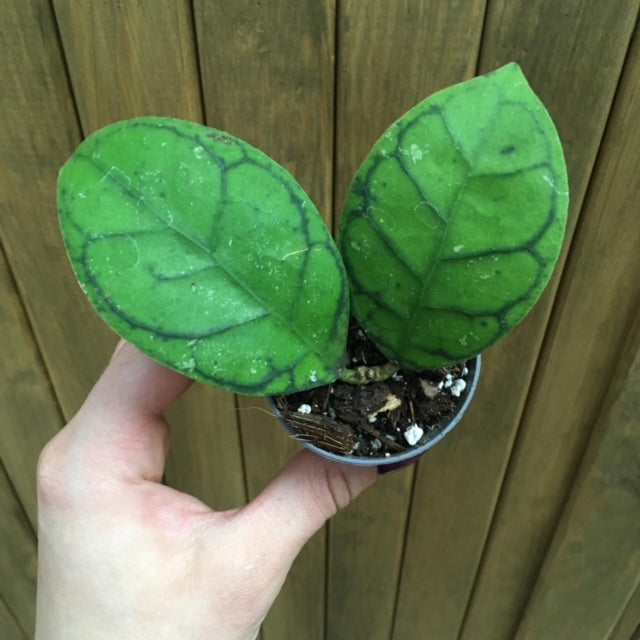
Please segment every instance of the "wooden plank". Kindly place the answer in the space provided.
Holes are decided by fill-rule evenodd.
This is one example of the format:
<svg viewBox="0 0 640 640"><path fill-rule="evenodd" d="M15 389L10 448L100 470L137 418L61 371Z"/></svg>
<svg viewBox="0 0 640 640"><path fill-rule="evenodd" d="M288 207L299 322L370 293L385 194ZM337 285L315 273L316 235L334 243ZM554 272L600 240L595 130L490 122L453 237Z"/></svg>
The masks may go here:
<svg viewBox="0 0 640 640"><path fill-rule="evenodd" d="M223 0L213 3L198 0L194 7L207 124L229 132L250 142L284 165L299 180L327 221L331 220L334 79L333 68L335 0L303 0L293 3L283 0L259 3L249 0ZM325 535L323 531L307 545L294 565L274 607L264 623L262 633L265 640L302 637L317 640L324 638ZM264 402L253 398L239 398L239 409L248 492L251 499L259 492L298 448L275 422L255 407L266 409Z"/></svg>
<svg viewBox="0 0 640 640"><path fill-rule="evenodd" d="M76 102L85 135L113 121L143 115L171 116L197 121L202 119L195 45L192 29L192 14L188 0L163 3L161 9L154 0L141 0L94 2L76 2L72 0L53 0L69 69Z"/></svg>
<svg viewBox="0 0 640 640"><path fill-rule="evenodd" d="M478 393L461 426L419 467L414 498L409 529L394 638L400 640L416 637L432 637L444 640L458 638L467 606L526 397L561 270L561 265L552 285L530 316L517 330L485 355ZM579 12L577 3L523 2L495 2L490 2L485 24L479 72L484 72L515 59L523 66L525 73L556 119L567 150L572 191L572 214L571 233L585 191L615 87L615 70L621 66L625 44L623 31L615 47L597 31L596 24L625 25L625 15L619 16L622 5L608 8L585 3ZM464 638L501 638L498 617L511 611L511 603L497 614L488 617ZM598 95L584 97L594 81L593 72L598 73ZM522 545L513 543L512 554L517 554ZM570 12L568 16L555 16L560 9ZM498 564L503 549L497 549L495 560ZM604 69L590 69L605 61ZM585 116L577 120L574 115L577 111ZM491 596L490 589L484 592L488 600Z"/></svg>
<svg viewBox="0 0 640 640"><path fill-rule="evenodd" d="M0 147L0 190L2 194L0 225L0 236L24 302L65 415L69 417L83 400L91 383L97 376L115 340L98 319L76 284L63 247L57 223L56 208L56 180L58 170L80 139L51 7L47 0L28 2L14 0L1 5L0 38L3 43L0 52L3 75L3 90L0 94L0 127L3 132L3 143Z"/></svg>
<svg viewBox="0 0 640 640"><path fill-rule="evenodd" d="M543 557L610 378L615 375L617 360L630 320L637 313L639 257L635 244L638 234L638 219L635 213L638 191L638 113L637 96L638 70L636 50L636 67L625 75L624 89L617 97L613 117L599 155L599 162L571 249L554 311L518 437L460 640L499 640L511 637ZM620 0L614 3L567 3L561 6L555 3L502 3L489 16L486 49L503 47L511 28L514 48L522 44L522 24L533 24L540 33L538 46L530 36L526 41L525 72L531 64L530 80L548 102L568 148L569 171L573 190L573 219L582 200L601 128L604 124L639 4ZM540 315L548 303L544 301L525 324L530 345L538 344L540 331L531 322L543 322ZM509 389L521 369L508 367L498 389ZM524 343L521 354L526 364L533 360ZM498 350L508 347L509 339ZM516 424L517 414L509 417Z"/></svg>
<svg viewBox="0 0 640 640"><path fill-rule="evenodd" d="M5 601L0 598L0 636L5 640L28 640L28 636L21 628L7 607Z"/></svg>
<svg viewBox="0 0 640 640"><path fill-rule="evenodd" d="M585 640L600 640L608 636L636 588L640 574L640 480L637 472L640 467L640 349L623 389L611 410L604 416L596 430L539 578L516 636L517 640L578 637Z"/></svg>
<svg viewBox="0 0 640 640"><path fill-rule="evenodd" d="M69 0L56 0L54 4L79 114L85 134L116 120L145 114L164 115L198 121L203 119L190 3L185 0L170 4L157 12L157 4L149 0L130 2L76 3ZM167 463L166 477L171 486L190 493L217 508L236 506L244 501L242 465L232 396L197 387L179 401L169 413L173 425L172 448Z"/></svg>
<svg viewBox="0 0 640 640"><path fill-rule="evenodd" d="M196 384L166 413L172 428L172 445L167 461L166 476L169 483L183 491L195 496L214 509L221 510L236 508L245 503L246 497L237 413L233 394L202 384Z"/></svg>
<svg viewBox="0 0 640 640"><path fill-rule="evenodd" d="M56 37L56 31L49 2L3 2L0 11L0 61L3 71L3 89L0 93L0 129L4 138L0 150L0 239L3 249L0 271L2 308L0 312L4 349L0 398L2 407L1 454L6 470L0 471L0 556L2 598L12 617L30 638L34 627L36 556L34 528L36 517L35 488L35 464L40 447L62 422L35 343L13 283L9 278L8 259L39 339L60 346L67 338L70 344L75 337L68 318L82 323L83 311L78 288L65 289L52 275L61 273L66 260L58 235L55 213L55 181L58 168L78 139L73 108L66 86L66 77ZM89 372L84 356L74 362L64 348L52 348L47 365L56 364L61 395L71 396L63 381L68 371Z"/></svg>
<svg viewBox="0 0 640 640"><path fill-rule="evenodd" d="M640 577L635 590L626 607L611 633L605 640L638 640L640 637Z"/></svg>
<svg viewBox="0 0 640 640"><path fill-rule="evenodd" d="M263 640L278 640L282 638L303 638L310 640L324 640L326 530L322 528L308 543L294 562L278 598L263 624L262 634ZM271 480L277 472L301 447L286 431L273 415L264 399L242 396L238 398L246 465L246 474L249 499L253 499Z"/></svg>
<svg viewBox="0 0 640 640"><path fill-rule="evenodd" d="M373 487L369 489L347 510L338 514L329 524L329 539L327 607L327 637L333 640L348 640L383 639L390 638L404 545L406 524L415 469L410 467L378 480Z"/></svg>
<svg viewBox="0 0 640 640"><path fill-rule="evenodd" d="M35 534L10 482L4 466L0 464L0 541L0 562L2 581L2 599L11 615L20 627L29 637L33 636L35 624L36 580L37 571Z"/></svg>
<svg viewBox="0 0 640 640"><path fill-rule="evenodd" d="M0 333L3 337L3 356L0 362L0 405L2 409L0 420L0 459L3 463L34 531L37 527L36 466L40 450L64 423L53 393L25 314L10 274L4 254L0 246ZM6 585L11 584L3 579L0 584Z"/></svg>
<svg viewBox="0 0 640 640"><path fill-rule="evenodd" d="M387 127L406 111L433 92L474 75L485 7L485 0L458 0L426 3L419 0L401 0L391 3L384 0L371 0L365 3L355 0L342 0L339 10L338 81L336 124L336 172L335 199L336 223L353 176L370 148Z"/></svg>
<svg viewBox="0 0 640 640"><path fill-rule="evenodd" d="M196 0L195 11L207 125L230 132L256 146L286 167L307 191L327 222L331 220L334 85L334 72L332 60L334 53L335 0L299 0L294 3L285 0L257 3L252 0L220 0L214 3Z"/></svg>
<svg viewBox="0 0 640 640"><path fill-rule="evenodd" d="M410 0L391 3L378 0L368 3L346 0L339 7L336 179L336 212L340 209L352 177L368 151L384 129L416 103L437 90L470 77L475 69L484 13L485 1L425 2ZM346 512L338 515L330 524L329 574L327 624L327 636L333 640L360 638L370 640L389 638L392 631L411 493L415 470L410 468L392 477L384 478L368 491ZM424 533L416 531L416 545L407 561L416 569L416 576L406 582L406 597L424 581L422 568L425 560ZM422 465L430 466L440 454L439 446L427 454ZM399 627L410 623L412 612L404 609L398 616ZM423 629L418 627L416 633L397 636L404 638L432 637ZM414 510L421 511L425 506L418 500Z"/></svg>

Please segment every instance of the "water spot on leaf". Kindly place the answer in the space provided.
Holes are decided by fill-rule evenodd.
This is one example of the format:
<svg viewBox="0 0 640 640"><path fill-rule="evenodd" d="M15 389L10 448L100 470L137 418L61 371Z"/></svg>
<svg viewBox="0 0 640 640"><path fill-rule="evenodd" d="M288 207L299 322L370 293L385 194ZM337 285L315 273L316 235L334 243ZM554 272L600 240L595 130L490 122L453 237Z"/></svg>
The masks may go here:
<svg viewBox="0 0 640 640"><path fill-rule="evenodd" d="M422 159L423 151L415 144L411 144L408 152L410 156L412 161L414 164L418 161Z"/></svg>

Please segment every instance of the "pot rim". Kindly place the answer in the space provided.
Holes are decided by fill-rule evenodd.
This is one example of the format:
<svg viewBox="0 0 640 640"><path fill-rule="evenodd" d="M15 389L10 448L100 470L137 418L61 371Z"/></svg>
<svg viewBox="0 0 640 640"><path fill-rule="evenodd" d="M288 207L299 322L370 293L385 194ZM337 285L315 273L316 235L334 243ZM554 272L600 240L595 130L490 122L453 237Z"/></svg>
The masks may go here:
<svg viewBox="0 0 640 640"><path fill-rule="evenodd" d="M327 451L315 445L298 439L304 447L325 458L333 461L354 466L367 467L400 468L414 462L428 450L450 433L461 420L465 413L476 391L481 369L482 358L480 354L467 361L467 367L471 376L467 380L467 385L463 393L464 398L455 413L451 415L448 421L440 431L421 445L396 454L392 454L382 457L362 457L350 455L341 455ZM275 403L274 397L268 397L269 403L275 415L291 435L296 436L297 434L282 415Z"/></svg>

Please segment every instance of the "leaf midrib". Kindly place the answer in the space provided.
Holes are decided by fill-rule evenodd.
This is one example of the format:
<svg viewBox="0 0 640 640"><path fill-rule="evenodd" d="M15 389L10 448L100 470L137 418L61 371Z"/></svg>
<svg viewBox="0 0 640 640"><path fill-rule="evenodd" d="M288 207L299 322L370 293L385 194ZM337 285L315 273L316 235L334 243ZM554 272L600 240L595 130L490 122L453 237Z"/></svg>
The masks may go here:
<svg viewBox="0 0 640 640"><path fill-rule="evenodd" d="M409 317L404 320L404 326L413 321L416 310L421 307L425 294L431 283L436 269L440 264L453 217L474 170L473 165L478 159L474 158L473 162L466 158L453 134L446 120L443 108L438 115L443 121L446 130L456 151L467 165L467 172L456 196L455 200L449 209L448 214L441 227L440 236L434 256L430 262L430 269L421 279L420 292L411 308ZM398 157L402 169L413 183L419 185L419 183L403 161ZM402 334L403 338L402 345L403 349L409 343L410 333L405 330ZM488 122L493 122L496 112L495 110ZM481 139L481 143L489 135L485 133ZM483 148L480 143L478 148Z"/></svg>
<svg viewBox="0 0 640 640"><path fill-rule="evenodd" d="M151 216L182 237L212 258L220 267L240 288L251 296L261 305L264 310L280 321L282 325L288 328L307 348L308 352L312 352L322 360L325 352L314 348L300 332L294 322L286 319L277 311L270 308L259 295L232 271L227 266L224 262L220 260L214 251L186 232L161 218L147 202L142 193L137 193L120 179L119 175L127 175L119 169L116 176L112 175L111 170L106 168L106 164L99 162L96 158L87 156L83 154L76 154L77 158L87 161L104 174L102 179L106 178L110 182L115 183L122 192L137 203L142 202L142 206Z"/></svg>

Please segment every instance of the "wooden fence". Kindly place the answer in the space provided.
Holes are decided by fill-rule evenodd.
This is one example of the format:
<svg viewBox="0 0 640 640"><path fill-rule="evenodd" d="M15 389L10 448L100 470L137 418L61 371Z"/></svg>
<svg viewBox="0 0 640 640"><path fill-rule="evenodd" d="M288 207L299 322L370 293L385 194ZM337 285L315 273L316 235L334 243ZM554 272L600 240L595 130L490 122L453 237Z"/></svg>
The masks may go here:
<svg viewBox="0 0 640 640"><path fill-rule="evenodd" d="M555 119L566 150L572 197L567 243L552 283L533 313L511 336L487 353L479 393L463 423L416 466L383 479L314 537L300 556L262 630L262 640L628 640L640 637L640 70L639 0L4 0L0 4L1 109L0 330L2 348L0 392L0 637L6 640L29 638L33 631L36 564L35 465L40 448L77 409L108 358L116 340L85 302L65 257L56 220L55 185L58 168L84 136L111 121L142 114L169 115L204 122L248 140L284 164L306 188L331 226L352 175L374 140L403 111L435 90L516 59ZM168 482L219 509L240 505L255 495L298 448L260 408L264 403L196 385L172 411L173 445L167 471Z"/></svg>

